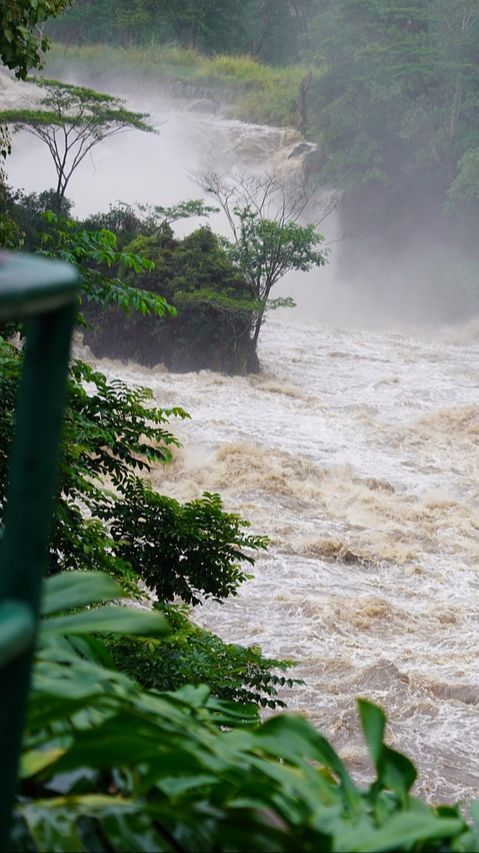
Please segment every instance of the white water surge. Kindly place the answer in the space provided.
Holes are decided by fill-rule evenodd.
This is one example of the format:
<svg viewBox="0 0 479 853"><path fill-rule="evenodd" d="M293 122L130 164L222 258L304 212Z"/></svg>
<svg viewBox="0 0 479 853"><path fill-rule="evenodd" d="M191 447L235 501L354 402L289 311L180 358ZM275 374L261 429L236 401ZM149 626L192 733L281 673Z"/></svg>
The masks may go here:
<svg viewBox="0 0 479 853"><path fill-rule="evenodd" d="M269 553L257 559L253 580L223 605L208 604L195 610L195 618L230 641L261 645L265 654L296 659L296 675L306 683L287 694L289 708L306 714L326 733L360 776L365 772L364 754L357 726L354 699L359 695L378 701L389 713L389 742L412 757L421 770L419 791L434 802L479 795L479 712L478 603L479 581L479 409L478 405L479 337L472 326L461 336L412 337L322 325L328 305L335 305L332 284L309 312L311 325L301 324L296 313L266 323L259 348L263 374L246 378L231 378L206 372L178 375L107 361L98 364L105 373L152 387L159 406L182 405L193 419L173 426L185 445L171 466L153 471L154 486L183 500L200 496L203 490L220 492L228 508L253 521L253 531L271 536ZM284 163L291 140L283 132L214 119L199 118L172 110L158 137L124 138L100 149L102 160L91 183L92 165L86 163L71 184L79 215L120 198L165 204L196 195L187 182L187 168L201 168L212 155L235 152L262 164L278 155ZM39 147L24 138L11 165L12 182L34 190L46 187ZM324 270L308 285L323 294Z"/></svg>
<svg viewBox="0 0 479 853"><path fill-rule="evenodd" d="M121 375L133 383L150 385L160 405L181 404L192 414L192 421L174 427L185 445L172 466L154 471L153 482L160 490L184 500L199 496L203 490L220 491L229 509L239 511L253 522L253 531L271 536L270 552L257 560L253 580L243 587L237 599L196 609L194 617L229 641L260 645L266 654L297 659L296 675L306 680L287 697L290 708L305 713L331 738L353 767L363 768L361 741L357 731L354 698L359 695L379 701L389 714L391 742L414 758L421 771L419 791L435 801L479 794L476 754L479 745L478 572L479 543L478 472L479 415L476 380L479 369L479 343L424 339L271 321L265 328L260 355L265 373L247 378L231 378L210 373L175 375L112 362L100 363L109 375Z"/></svg>

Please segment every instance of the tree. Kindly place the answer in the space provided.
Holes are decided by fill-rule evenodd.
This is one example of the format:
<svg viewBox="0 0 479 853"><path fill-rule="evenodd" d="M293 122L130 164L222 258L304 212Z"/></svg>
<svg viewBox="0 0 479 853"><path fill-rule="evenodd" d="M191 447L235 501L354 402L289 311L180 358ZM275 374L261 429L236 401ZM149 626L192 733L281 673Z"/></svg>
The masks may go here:
<svg viewBox="0 0 479 853"><path fill-rule="evenodd" d="M13 109L0 112L0 122L31 133L46 145L52 158L57 175L56 196L56 209L59 213L72 174L92 149L105 139L129 129L136 129L148 132L157 132L145 121L147 114L127 111L121 99L86 88L40 78L32 80L46 92L40 103L40 109Z"/></svg>
<svg viewBox="0 0 479 853"><path fill-rule="evenodd" d="M275 284L290 271L307 271L326 264L327 252L318 248L324 241L324 237L316 231L316 225L330 213L336 202L330 199L322 201L317 192L308 192L304 186L288 187L273 174L262 176L239 175L228 179L213 173L196 175L195 179L203 190L214 197L225 214L233 236L232 242L222 241L230 258L241 272L247 282L255 308L252 339L255 349L267 308L294 306L292 299L270 300L270 293ZM316 221L306 225L299 224L299 219L308 213L311 217L315 202L319 206Z"/></svg>
<svg viewBox="0 0 479 853"><path fill-rule="evenodd" d="M325 157L323 179L347 189L380 181L395 188L402 184L408 191L418 186L420 195L427 186L439 189L443 201L448 188L455 177L458 163L467 150L477 146L479 137L478 67L479 5L471 0L405 0L399 4L386 0L363 0L353 3L348 0L316 0L316 20L308 35L309 55L321 53L325 60L325 73L313 80L309 131L316 134Z"/></svg>
<svg viewBox="0 0 479 853"><path fill-rule="evenodd" d="M48 47L48 42L41 30L41 24L49 18L57 15L69 4L71 0L0 0L0 19L2 25L0 29L0 57L5 65L16 72L17 77L25 79L30 69L41 67L41 60L40 51L46 51Z"/></svg>
<svg viewBox="0 0 479 853"><path fill-rule="evenodd" d="M169 207L138 206L136 210L125 204L113 206L107 213L95 215L84 222L81 227L101 227L113 230L118 235L119 243L129 252L150 259L152 266L145 280L145 286L154 293L161 293L176 310L174 317L144 319L136 315L126 316L114 306L105 311L94 307L86 311L91 328L85 331L84 338L96 356L133 359L147 366L162 363L174 371L210 369L230 374L244 374L258 371L259 365L251 339L251 330L256 306L244 277L228 256L218 236L205 226L197 228L182 239L175 236L170 223L193 216L206 216L219 210L195 199ZM134 272L129 277L133 286L137 286L137 278Z"/></svg>

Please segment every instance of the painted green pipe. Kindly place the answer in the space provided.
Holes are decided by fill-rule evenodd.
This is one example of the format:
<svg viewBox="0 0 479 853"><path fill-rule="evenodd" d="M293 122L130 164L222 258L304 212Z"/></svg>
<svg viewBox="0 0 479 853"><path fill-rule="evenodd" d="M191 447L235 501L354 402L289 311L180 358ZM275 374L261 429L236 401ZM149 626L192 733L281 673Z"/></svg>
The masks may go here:
<svg viewBox="0 0 479 853"><path fill-rule="evenodd" d="M23 368L18 397L14 440L9 472L9 482L3 520L4 527L0 550L0 849L7 851L12 809L14 805L19 760L39 612L42 577L45 569L52 512L71 337L75 317L78 275L75 269L65 264L26 256L0 255L0 321L27 318Z"/></svg>

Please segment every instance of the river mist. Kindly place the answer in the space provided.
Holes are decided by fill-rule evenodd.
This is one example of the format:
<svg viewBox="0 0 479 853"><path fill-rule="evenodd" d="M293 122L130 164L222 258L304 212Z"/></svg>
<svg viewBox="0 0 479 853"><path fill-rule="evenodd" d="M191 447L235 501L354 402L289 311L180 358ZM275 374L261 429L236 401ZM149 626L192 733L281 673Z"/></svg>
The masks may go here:
<svg viewBox="0 0 479 853"><path fill-rule="evenodd" d="M260 645L266 654L294 659L304 684L287 693L289 707L309 716L330 738L362 779L368 771L356 721L354 697L365 696L381 703L390 718L389 742L413 757L420 770L419 792L435 802L479 795L479 777L475 755L479 746L479 659L477 652L479 526L478 487L479 411L477 405L477 376L479 372L479 323L472 317L435 310L429 284L432 243L422 252L420 239L408 242L408 263L400 264L402 245L394 256L379 250L375 234L347 234L348 216L338 209L323 226L331 249L329 267L282 283L281 292L296 297L298 310L271 316L264 328L260 345L261 375L239 378L206 372L172 375L159 366L151 369L104 359L97 364L109 377L120 376L135 384L150 386L159 405L182 405L193 419L173 427L184 444L171 466L153 471L156 488L181 499L198 497L203 490L221 492L227 507L252 520L254 532L267 534L272 542L268 553L257 560L253 578L233 600L196 609L194 617L229 641ZM159 136L128 133L97 148L72 179L70 190L76 217L104 208L118 200L166 205L201 195L188 173L213 167L250 169L285 168L294 143L289 131L243 124L219 115L201 116L145 87L135 92L121 80L81 80L113 94L127 94L130 106L150 112ZM18 136L8 170L11 183L28 191L44 189L53 183L53 172L42 146L27 136ZM211 219L213 228L224 229L222 219Z"/></svg>

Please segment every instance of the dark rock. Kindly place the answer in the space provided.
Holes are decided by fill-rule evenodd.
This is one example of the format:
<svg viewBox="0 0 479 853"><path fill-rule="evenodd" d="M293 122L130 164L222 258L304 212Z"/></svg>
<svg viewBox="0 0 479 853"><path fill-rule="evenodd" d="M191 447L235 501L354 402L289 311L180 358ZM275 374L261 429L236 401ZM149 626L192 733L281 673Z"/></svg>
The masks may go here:
<svg viewBox="0 0 479 853"><path fill-rule="evenodd" d="M308 152L314 152L314 146L310 143L306 142L302 142L295 146L288 156L288 159L296 158Z"/></svg>
<svg viewBox="0 0 479 853"><path fill-rule="evenodd" d="M200 98L194 101L186 107L188 111L205 114L216 114L219 109L219 104L215 101L213 99L204 97L205 98Z"/></svg>

